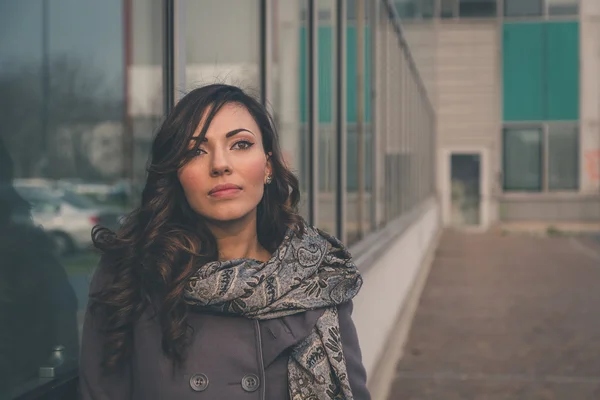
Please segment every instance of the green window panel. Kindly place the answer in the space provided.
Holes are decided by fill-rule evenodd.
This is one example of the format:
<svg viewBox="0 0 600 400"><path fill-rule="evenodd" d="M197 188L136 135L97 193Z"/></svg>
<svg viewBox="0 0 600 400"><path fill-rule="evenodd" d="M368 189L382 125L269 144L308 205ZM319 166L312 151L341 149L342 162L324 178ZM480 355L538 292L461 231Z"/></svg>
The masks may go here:
<svg viewBox="0 0 600 400"><path fill-rule="evenodd" d="M575 22L553 22L545 24L546 34L546 65L546 120L579 120L579 24Z"/></svg>
<svg viewBox="0 0 600 400"><path fill-rule="evenodd" d="M347 45L346 56L347 74L346 78L347 90L347 101L346 106L347 118L347 122L356 124L357 96L356 77L357 71L356 65L357 55L357 51L356 42L357 38L355 26L347 27ZM370 76L371 70L370 53L370 30L365 26L364 45L364 65L363 69L365 86L364 91L364 102L365 106L364 111L364 122L370 122L371 118L370 85L371 87Z"/></svg>
<svg viewBox="0 0 600 400"><path fill-rule="evenodd" d="M543 65L544 61L543 36L543 25L539 23L513 23L504 25L503 44L503 112L505 121L544 120L544 88Z"/></svg>
<svg viewBox="0 0 600 400"><path fill-rule="evenodd" d="M334 90L333 79L333 65L335 58L332 27L323 26L318 28L318 85L319 123L332 123L334 118L333 111ZM346 61L346 99L347 123L356 123L357 90L356 85L356 27L348 27L346 33L347 42ZM308 73L308 40L306 27L301 27L299 37L299 71L300 121L306 124L308 116L307 103L308 89L307 85ZM364 118L367 123L371 121L371 103L370 99L371 83L370 78L371 70L370 53L370 30L365 26L364 51L365 49L364 66L365 91L364 89L365 103Z"/></svg>
<svg viewBox="0 0 600 400"><path fill-rule="evenodd" d="M504 24L503 48L503 104L505 121L551 121L578 120L579 116L579 24L575 22L540 22L538 23L512 23Z"/></svg>

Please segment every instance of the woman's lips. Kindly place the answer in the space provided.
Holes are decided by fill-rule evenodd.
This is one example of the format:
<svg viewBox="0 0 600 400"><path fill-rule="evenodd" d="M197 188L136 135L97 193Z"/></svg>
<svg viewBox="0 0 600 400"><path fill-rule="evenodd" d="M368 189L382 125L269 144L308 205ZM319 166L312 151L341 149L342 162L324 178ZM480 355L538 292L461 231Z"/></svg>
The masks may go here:
<svg viewBox="0 0 600 400"><path fill-rule="evenodd" d="M237 188L233 188L229 189L225 189L216 191L211 193L210 196L213 197L223 198L224 197L231 197L241 192L241 189Z"/></svg>
<svg viewBox="0 0 600 400"><path fill-rule="evenodd" d="M223 185L218 185L209 191L208 196L221 198L226 197L230 197L235 195L242 191L239 186L231 184L221 184Z"/></svg>

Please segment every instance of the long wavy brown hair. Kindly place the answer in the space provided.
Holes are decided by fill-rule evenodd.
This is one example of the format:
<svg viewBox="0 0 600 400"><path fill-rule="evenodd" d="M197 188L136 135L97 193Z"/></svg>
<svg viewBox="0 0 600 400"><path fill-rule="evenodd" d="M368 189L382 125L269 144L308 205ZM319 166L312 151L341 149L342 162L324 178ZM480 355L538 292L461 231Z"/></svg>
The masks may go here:
<svg viewBox="0 0 600 400"><path fill-rule="evenodd" d="M273 120L263 105L237 87L220 84L214 84L195 89L182 98L166 118L153 141L146 183L141 196L141 204L128 215L120 229L114 232L104 227L95 227L92 233L95 247L102 253L101 269L104 275L111 278L96 292L90 294L91 313L102 313L105 336L103 365L108 368L116 367L131 356L134 325L142 313L150 306L156 311L162 329L162 350L177 366L184 360L190 332L187 320L188 309L183 299L183 294L188 278L204 263L217 259L218 252L216 240L201 217L189 205L177 176L177 170L192 158L188 148L190 140L206 113L200 135L203 139L214 116L225 104L234 103L244 106L252 115L260 129L265 153L270 153L273 181L265 187L265 192L257 208L257 233L260 244L270 252L274 252L280 244L288 227L298 230L301 235L304 230L303 222L297 211L299 196L298 180L284 164Z"/></svg>

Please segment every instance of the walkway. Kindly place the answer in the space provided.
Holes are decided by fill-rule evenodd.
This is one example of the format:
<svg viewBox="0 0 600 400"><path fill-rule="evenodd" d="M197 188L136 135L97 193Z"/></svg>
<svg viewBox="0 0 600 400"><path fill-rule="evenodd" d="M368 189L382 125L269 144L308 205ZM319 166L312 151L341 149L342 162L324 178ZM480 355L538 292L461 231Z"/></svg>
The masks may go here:
<svg viewBox="0 0 600 400"><path fill-rule="evenodd" d="M443 236L417 309L403 357L398 364L395 379L389 395L389 400L513 400L517 399L532 400L542 399L571 400L600 399L600 243L592 239L575 239L566 237L542 238L527 236L504 236L494 233L477 235L447 232Z"/></svg>

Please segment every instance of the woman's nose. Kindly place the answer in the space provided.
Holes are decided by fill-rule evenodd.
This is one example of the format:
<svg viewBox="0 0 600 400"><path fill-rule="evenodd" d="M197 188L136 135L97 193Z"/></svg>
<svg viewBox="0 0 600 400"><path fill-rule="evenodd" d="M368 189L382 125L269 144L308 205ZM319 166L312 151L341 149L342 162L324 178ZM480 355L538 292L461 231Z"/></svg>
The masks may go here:
<svg viewBox="0 0 600 400"><path fill-rule="evenodd" d="M214 151L211 158L210 173L211 176L216 177L224 174L231 173L232 169L228 158L224 151Z"/></svg>

